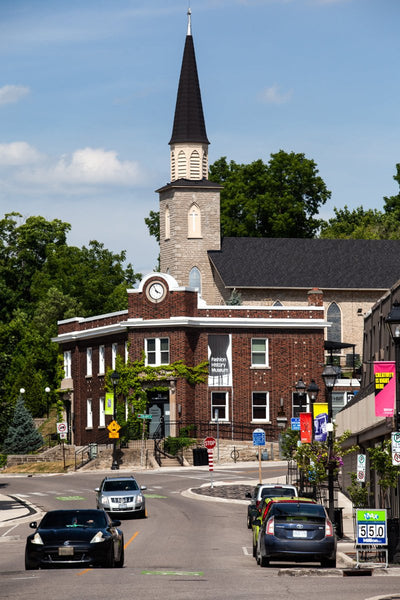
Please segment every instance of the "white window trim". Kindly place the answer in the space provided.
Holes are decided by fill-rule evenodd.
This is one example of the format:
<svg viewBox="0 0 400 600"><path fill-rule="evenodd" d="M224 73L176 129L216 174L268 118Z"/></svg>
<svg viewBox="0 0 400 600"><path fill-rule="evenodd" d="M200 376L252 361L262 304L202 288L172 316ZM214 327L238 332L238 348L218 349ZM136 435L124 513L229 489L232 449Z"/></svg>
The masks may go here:
<svg viewBox="0 0 400 600"><path fill-rule="evenodd" d="M221 394L225 394L225 411L226 417L224 418L218 417L218 422L225 422L223 423L229 422L229 412L230 408L229 403L229 392L224 390L213 390L211 393L210 403L210 408L212 413L211 418L211 422L216 422L215 415L215 411L217 407L216 408L213 404L212 398L213 400L213 395L218 393Z"/></svg>
<svg viewBox="0 0 400 600"><path fill-rule="evenodd" d="M70 379L71 377L72 356L72 354L70 350L64 352L64 378L66 379Z"/></svg>
<svg viewBox="0 0 400 600"><path fill-rule="evenodd" d="M100 345L99 348L99 375L104 375L105 373L105 347L104 345Z"/></svg>
<svg viewBox="0 0 400 600"><path fill-rule="evenodd" d="M156 338L158 337L152 338L145 338L144 342L145 350L145 366L161 366L165 365L170 364L170 340L168 337ZM155 363L148 364L147 347L147 340L155 340ZM168 339L168 363L161 362L161 339Z"/></svg>
<svg viewBox="0 0 400 600"><path fill-rule="evenodd" d="M116 366L116 360L118 349L118 345L117 343L113 343L112 346L112 369L115 370Z"/></svg>
<svg viewBox="0 0 400 600"><path fill-rule="evenodd" d="M92 403L92 399L88 398L86 402L87 406L86 407L86 419L87 423L86 425L86 429L92 429L93 427L93 418Z"/></svg>
<svg viewBox="0 0 400 600"><path fill-rule="evenodd" d="M86 376L91 377L92 375L92 348L90 347L86 349Z"/></svg>
<svg viewBox="0 0 400 600"><path fill-rule="evenodd" d="M264 338L258 337L260 338L251 338L251 368L254 369L262 369L269 368L269 340L268 338ZM254 341L258 341L262 340L265 341L265 351L264 356L265 362L260 364L253 364L253 339ZM261 354L260 352L257 354Z"/></svg>
<svg viewBox="0 0 400 600"><path fill-rule="evenodd" d="M103 396L99 398L99 428L105 428L105 400L104 396Z"/></svg>
<svg viewBox="0 0 400 600"><path fill-rule="evenodd" d="M253 390L251 393L251 409L252 413L251 415L252 419L251 423L269 423L270 421L270 395L269 391L261 390ZM254 407L253 398L254 394L265 394L266 396L266 417L262 419L256 418L253 417L253 411Z"/></svg>

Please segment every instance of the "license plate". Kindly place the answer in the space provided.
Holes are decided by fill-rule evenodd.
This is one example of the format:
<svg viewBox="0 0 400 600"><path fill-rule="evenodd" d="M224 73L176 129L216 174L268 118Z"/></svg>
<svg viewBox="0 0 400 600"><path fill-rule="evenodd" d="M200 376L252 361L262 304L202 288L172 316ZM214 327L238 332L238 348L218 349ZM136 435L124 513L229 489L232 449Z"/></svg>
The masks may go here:
<svg viewBox="0 0 400 600"><path fill-rule="evenodd" d="M120 509L125 509L127 508L127 504L125 503L120 503L119 506Z"/></svg>
<svg viewBox="0 0 400 600"><path fill-rule="evenodd" d="M59 556L70 556L74 554L74 548L72 547L60 547L59 546L58 551Z"/></svg>
<svg viewBox="0 0 400 600"><path fill-rule="evenodd" d="M298 538L307 538L307 531L303 530L293 530L293 537Z"/></svg>

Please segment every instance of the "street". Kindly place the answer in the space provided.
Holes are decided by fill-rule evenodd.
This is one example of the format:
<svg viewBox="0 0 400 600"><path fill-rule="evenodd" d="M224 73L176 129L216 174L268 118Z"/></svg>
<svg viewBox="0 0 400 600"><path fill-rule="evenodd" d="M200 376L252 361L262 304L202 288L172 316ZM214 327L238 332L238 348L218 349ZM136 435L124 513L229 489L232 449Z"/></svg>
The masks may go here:
<svg viewBox="0 0 400 600"><path fill-rule="evenodd" d="M0 528L0 598L40 600L44 598L77 598L81 600L103 599L113 597L124 599L135 597L177 599L241 599L248 597L258 600L270 597L275 600L306 597L310 600L329 600L341 596L341 600L362 600L379 596L400 597L395 595L400 588L400 577L387 575L368 577L344 577L335 570L330 574L315 565L310 565L311 572L292 564L288 570L282 570L279 565L264 569L257 566L251 554L251 533L246 526L246 503L206 500L183 492L210 482L210 474L206 469L195 468L135 473L139 484L146 485L147 519L123 519L121 527L125 537L125 565L124 569L57 569L28 572L24 570L24 554L25 538L31 531L28 521ZM62 475L44 476L0 476L0 491L9 496L17 496L45 511L57 508L95 507L94 488L98 486L105 473L83 472ZM258 481L257 463L253 468L236 466L230 468L216 467L213 476L213 481L236 482ZM285 474L285 467L270 463L263 466L263 481ZM296 570L304 576L292 576Z"/></svg>

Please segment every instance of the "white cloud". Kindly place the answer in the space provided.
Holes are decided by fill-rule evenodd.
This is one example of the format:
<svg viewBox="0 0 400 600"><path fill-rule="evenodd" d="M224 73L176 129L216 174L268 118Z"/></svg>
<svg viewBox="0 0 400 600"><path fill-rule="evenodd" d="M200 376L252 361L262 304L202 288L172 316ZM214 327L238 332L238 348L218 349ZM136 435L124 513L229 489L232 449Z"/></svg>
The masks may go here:
<svg viewBox="0 0 400 600"><path fill-rule="evenodd" d="M260 94L260 101L271 104L283 104L289 101L292 96L292 90L285 92L280 91L278 84L274 84L269 87L264 89Z"/></svg>
<svg viewBox="0 0 400 600"><path fill-rule="evenodd" d="M2 105L19 102L19 100L30 92L29 88L24 86L10 85L6 85L0 88L0 106Z"/></svg>
<svg viewBox="0 0 400 600"><path fill-rule="evenodd" d="M115 151L107 151L101 148L86 148L76 150L70 157L65 155L53 165L49 164L40 168L26 169L18 177L36 184L56 185L60 184L73 186L80 185L103 185L107 184L123 186L129 186L141 183L143 179L142 172L137 162L131 161L121 161Z"/></svg>
<svg viewBox="0 0 400 600"><path fill-rule="evenodd" d="M13 142L8 144L0 144L0 166L18 166L30 164L38 162L42 157L40 153L26 142Z"/></svg>

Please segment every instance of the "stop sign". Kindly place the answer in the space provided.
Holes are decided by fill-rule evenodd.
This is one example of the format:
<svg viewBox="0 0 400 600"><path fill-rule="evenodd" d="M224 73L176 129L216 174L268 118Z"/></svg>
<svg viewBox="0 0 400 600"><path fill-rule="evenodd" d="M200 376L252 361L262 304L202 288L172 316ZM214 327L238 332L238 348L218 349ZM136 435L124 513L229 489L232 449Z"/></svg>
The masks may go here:
<svg viewBox="0 0 400 600"><path fill-rule="evenodd" d="M213 449L216 445L216 439L212 437L206 437L204 441L204 446L208 449Z"/></svg>

